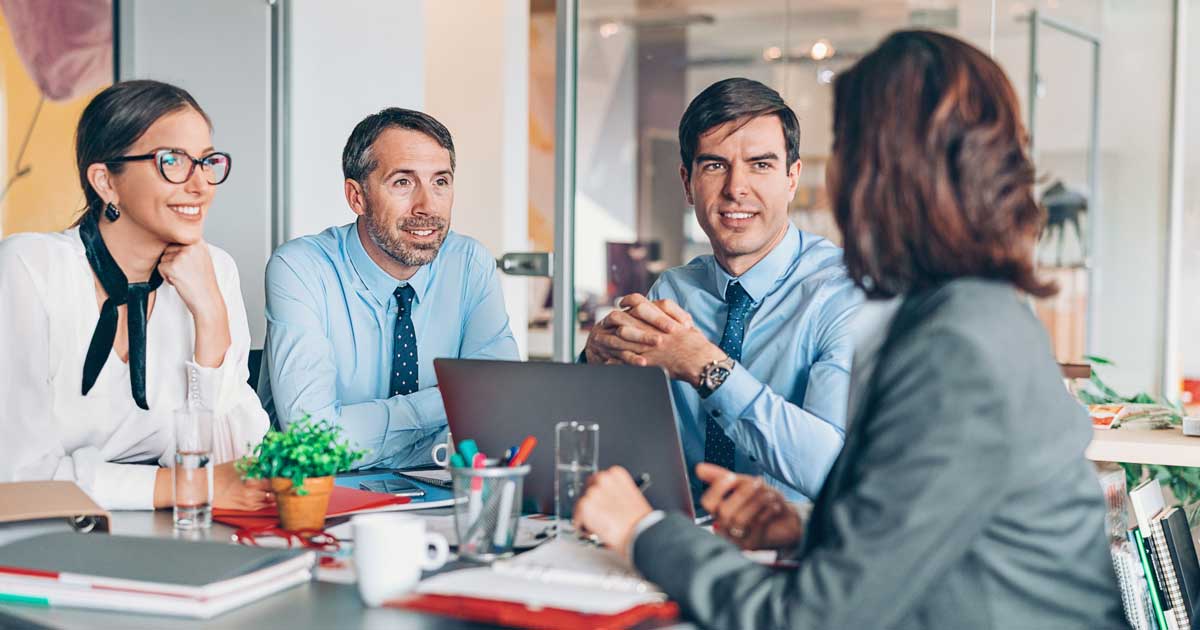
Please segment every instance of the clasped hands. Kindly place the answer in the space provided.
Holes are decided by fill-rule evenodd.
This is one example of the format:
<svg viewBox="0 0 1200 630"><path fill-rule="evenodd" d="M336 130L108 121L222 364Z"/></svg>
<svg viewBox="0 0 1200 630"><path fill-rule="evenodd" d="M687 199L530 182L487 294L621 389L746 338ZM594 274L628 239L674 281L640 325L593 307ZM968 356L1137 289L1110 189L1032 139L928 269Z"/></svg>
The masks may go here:
<svg viewBox="0 0 1200 630"><path fill-rule="evenodd" d="M586 362L594 364L624 364L640 366L656 365L667 370L671 378L698 385L700 372L706 364L726 358L726 354L695 327L691 316L672 300L664 299L652 301L637 293L622 297L618 303L620 310L613 311L592 329L585 350Z"/></svg>

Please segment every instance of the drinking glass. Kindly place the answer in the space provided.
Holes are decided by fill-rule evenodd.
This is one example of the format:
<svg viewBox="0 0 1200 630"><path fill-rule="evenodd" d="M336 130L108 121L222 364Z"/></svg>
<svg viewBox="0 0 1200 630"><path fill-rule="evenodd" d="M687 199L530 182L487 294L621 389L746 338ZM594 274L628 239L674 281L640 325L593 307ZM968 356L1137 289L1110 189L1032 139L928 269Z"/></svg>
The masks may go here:
<svg viewBox="0 0 1200 630"><path fill-rule="evenodd" d="M556 424L555 457L556 461L555 482L555 502L556 530L558 536L572 536L576 534L572 521L575 504L584 491L591 475L596 472L598 463L598 447L599 425L595 423L574 421L564 421Z"/></svg>
<svg viewBox="0 0 1200 630"><path fill-rule="evenodd" d="M175 452L173 472L173 511L175 528L186 530L206 528L211 526L213 487L213 467L211 462L213 417L209 410L185 409L176 412L174 421L175 443Z"/></svg>

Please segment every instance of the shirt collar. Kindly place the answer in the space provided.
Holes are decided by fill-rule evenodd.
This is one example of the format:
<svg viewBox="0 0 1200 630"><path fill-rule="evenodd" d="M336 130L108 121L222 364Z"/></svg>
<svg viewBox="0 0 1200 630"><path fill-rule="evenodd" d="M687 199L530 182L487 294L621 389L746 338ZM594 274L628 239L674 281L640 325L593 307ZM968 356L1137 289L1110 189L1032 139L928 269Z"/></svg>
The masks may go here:
<svg viewBox="0 0 1200 630"><path fill-rule="evenodd" d="M360 239L356 221L348 225L349 233L346 238L346 250L351 264L362 283L373 296L382 304L389 304L393 299L393 293L398 286L405 284L411 285L415 292L417 303L422 302L429 287L431 273L430 268L436 261L420 266L415 274L406 281L398 280L382 269L367 253Z"/></svg>
<svg viewBox="0 0 1200 630"><path fill-rule="evenodd" d="M736 279L757 306L789 268L801 250L801 235L799 230L789 222L784 238L761 260L739 277L735 277L727 273L713 256L711 277L714 293L723 300L729 282Z"/></svg>

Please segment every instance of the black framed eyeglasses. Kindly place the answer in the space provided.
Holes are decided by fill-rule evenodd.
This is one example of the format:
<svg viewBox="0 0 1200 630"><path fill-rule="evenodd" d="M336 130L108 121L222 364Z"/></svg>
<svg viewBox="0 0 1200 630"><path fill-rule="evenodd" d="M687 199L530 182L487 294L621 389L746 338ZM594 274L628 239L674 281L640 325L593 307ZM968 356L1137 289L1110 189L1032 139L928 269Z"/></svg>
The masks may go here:
<svg viewBox="0 0 1200 630"><path fill-rule="evenodd" d="M195 158L184 151L176 149L161 149L153 153L138 155L123 156L104 161L108 163L119 163L137 161L154 160L162 177L171 183L182 184L189 180L198 164L210 185L219 185L226 180L231 169L231 157L228 153L220 152L210 153L200 158Z"/></svg>

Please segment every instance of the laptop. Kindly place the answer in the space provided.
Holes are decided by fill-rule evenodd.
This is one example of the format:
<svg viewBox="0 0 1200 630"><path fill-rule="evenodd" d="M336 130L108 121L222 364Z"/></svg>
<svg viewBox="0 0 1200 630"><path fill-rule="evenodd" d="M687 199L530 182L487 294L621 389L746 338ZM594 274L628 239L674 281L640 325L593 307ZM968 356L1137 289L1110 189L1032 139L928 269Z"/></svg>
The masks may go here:
<svg viewBox="0 0 1200 630"><path fill-rule="evenodd" d="M474 439L483 453L496 457L528 435L536 436L538 442L528 462L533 466L524 483L526 507L543 513L554 514L555 425L564 420L599 423L598 470L620 464L636 477L650 475L645 495L655 509L674 510L695 517L667 372L658 367L646 367L456 359L435 359L434 366L454 440Z"/></svg>

